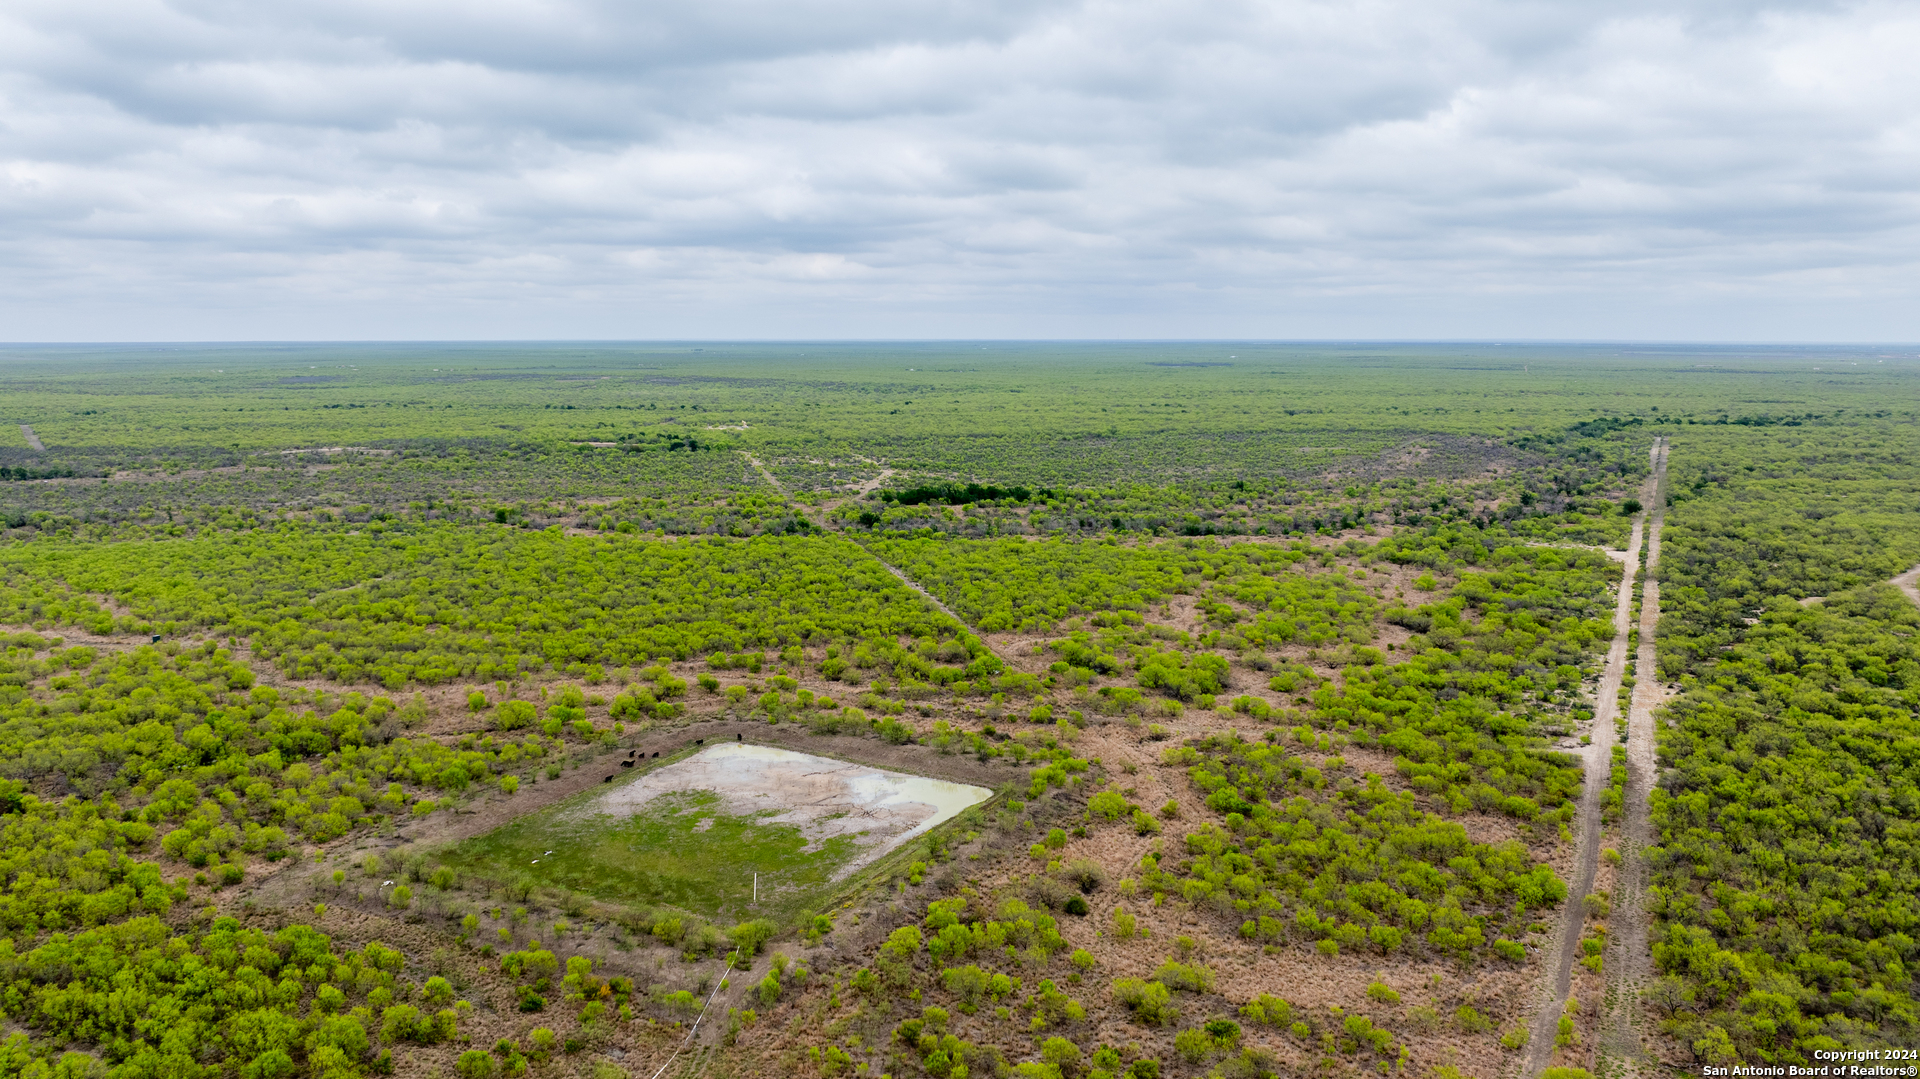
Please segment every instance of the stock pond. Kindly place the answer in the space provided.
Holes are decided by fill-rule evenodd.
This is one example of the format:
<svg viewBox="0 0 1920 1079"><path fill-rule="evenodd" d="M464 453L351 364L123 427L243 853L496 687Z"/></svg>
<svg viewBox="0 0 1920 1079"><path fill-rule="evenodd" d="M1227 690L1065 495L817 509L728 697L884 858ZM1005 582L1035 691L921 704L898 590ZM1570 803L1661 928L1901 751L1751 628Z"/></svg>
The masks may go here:
<svg viewBox="0 0 1920 1079"><path fill-rule="evenodd" d="M991 796L990 790L770 747L723 743L608 788L584 793L451 848L443 858L450 865L488 877L570 889L612 902L669 905L710 917L783 916L798 912L848 874Z"/></svg>

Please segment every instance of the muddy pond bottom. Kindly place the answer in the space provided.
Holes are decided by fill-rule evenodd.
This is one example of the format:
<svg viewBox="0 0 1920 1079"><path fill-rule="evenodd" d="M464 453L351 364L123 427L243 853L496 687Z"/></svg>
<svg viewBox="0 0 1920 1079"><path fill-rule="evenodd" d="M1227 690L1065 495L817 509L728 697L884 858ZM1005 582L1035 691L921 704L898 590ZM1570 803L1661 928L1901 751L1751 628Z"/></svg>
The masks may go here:
<svg viewBox="0 0 1920 1079"><path fill-rule="evenodd" d="M469 872L537 886L564 888L625 905L669 905L708 917L783 916L804 910L852 872L991 796L990 790L770 747L735 743L717 745L613 787L585 793L456 846L443 855L444 862Z"/></svg>

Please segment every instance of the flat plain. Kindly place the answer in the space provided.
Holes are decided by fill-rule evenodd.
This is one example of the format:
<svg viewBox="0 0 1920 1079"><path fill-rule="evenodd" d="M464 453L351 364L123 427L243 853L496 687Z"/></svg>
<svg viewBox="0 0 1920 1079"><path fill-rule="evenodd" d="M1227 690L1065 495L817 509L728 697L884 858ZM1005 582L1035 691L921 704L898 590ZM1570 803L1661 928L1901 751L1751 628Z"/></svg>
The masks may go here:
<svg viewBox="0 0 1920 1079"><path fill-rule="evenodd" d="M1656 1075L1917 1044L1920 612L1908 591L1920 551L1914 349L1210 343L685 345L11 347L1 352L0 553L0 1004L5 1075L911 1076L1052 1079L1408 1074L1437 1079Z"/></svg>

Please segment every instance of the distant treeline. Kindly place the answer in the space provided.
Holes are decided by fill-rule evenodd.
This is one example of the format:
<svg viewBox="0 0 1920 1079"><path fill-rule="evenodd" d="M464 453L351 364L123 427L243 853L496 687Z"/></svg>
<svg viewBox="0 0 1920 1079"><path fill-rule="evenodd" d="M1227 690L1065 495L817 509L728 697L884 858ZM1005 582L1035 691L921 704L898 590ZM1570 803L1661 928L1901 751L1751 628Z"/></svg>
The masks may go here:
<svg viewBox="0 0 1920 1079"><path fill-rule="evenodd" d="M0 481L33 480L56 478L73 478L79 476L93 476L101 474L94 472L81 472L69 467L32 468L24 466L0 466Z"/></svg>
<svg viewBox="0 0 1920 1079"><path fill-rule="evenodd" d="M1768 414L1733 416L1723 413L1708 419L1699 419L1692 416L1666 418L1665 422L1688 425L1727 425L1751 427L1798 426L1832 418L1829 414L1808 412L1801 414L1788 414L1777 416ZM1647 421L1642 417L1601 417L1573 424L1568 430L1571 435L1593 438L1602 437L1613 432L1641 426ZM1883 410L1878 412L1857 413L1856 418L1883 418L1891 414Z"/></svg>
<svg viewBox="0 0 1920 1079"><path fill-rule="evenodd" d="M877 495L882 501L906 505L915 505L936 502L958 505L986 501L1003 501L1026 502L1035 498L1046 499L1055 495L1051 489L1041 488L1036 491L1023 486L1002 487L969 482L964 485L948 483L918 486L900 491L882 491Z"/></svg>
<svg viewBox="0 0 1920 1079"><path fill-rule="evenodd" d="M689 452L699 452L704 449L710 451L720 448L710 440L703 446L694 435L669 432L655 432L650 434L623 433L617 437L618 446L623 452L634 453L663 448L670 452L684 449Z"/></svg>
<svg viewBox="0 0 1920 1079"><path fill-rule="evenodd" d="M1601 437L1614 431L1642 425L1644 421L1639 417L1626 418L1602 417L1574 424L1570 429L1571 433L1584 437Z"/></svg>

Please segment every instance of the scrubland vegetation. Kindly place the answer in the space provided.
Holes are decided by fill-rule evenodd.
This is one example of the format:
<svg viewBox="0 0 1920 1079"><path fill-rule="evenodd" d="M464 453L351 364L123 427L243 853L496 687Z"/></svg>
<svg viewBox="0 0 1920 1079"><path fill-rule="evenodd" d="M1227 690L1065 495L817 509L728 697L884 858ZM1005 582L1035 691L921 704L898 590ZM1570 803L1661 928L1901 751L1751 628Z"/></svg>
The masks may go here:
<svg viewBox="0 0 1920 1079"><path fill-rule="evenodd" d="M1719 1064L1812 1063L1815 1052L1915 1044L1915 901L1920 607L1886 581L1920 562L1910 391L1912 357L1764 351L1625 358L1595 350L1341 349L1191 346L318 350L10 354L3 399L49 448L0 447L0 1013L0 1075L213 1077L762 1075L1062 1079L1378 1074L1497 1079L1539 1056L1567 1079ZM995 789L996 797L835 884L823 909L621 898L584 850L532 850L519 823L717 739L757 741ZM1622 567L1612 556L1655 503L1664 511L1657 669L1629 673L1661 688L1657 770L1643 775L1596 720ZM746 889L757 858L806 858L794 834L692 800L684 820L636 827L631 843L744 852L720 887ZM1648 920L1647 978L1607 945L1630 917ZM1588 807L1608 852L1591 894L1580 894ZM1601 1000L1626 1000L1648 1043L1605 1029ZM1566 914L1578 933L1572 996L1555 993ZM1648 445L1669 441L1667 484L1649 496Z"/></svg>
<svg viewBox="0 0 1920 1079"><path fill-rule="evenodd" d="M1920 817L1916 714L1920 709L1920 610L1886 580L1920 562L1911 425L1876 416L1846 425L1801 426L1717 439L1675 471L1664 570L1660 673L1684 686L1662 731L1661 754L1668 767L1652 803L1660 845L1647 853L1655 881L1655 959L1663 977L1650 993L1650 1004L1699 1061L1800 1061L1818 1049L1914 1044L1920 1036L1912 974L1920 923L1911 835Z"/></svg>
<svg viewBox="0 0 1920 1079"><path fill-rule="evenodd" d="M211 535L167 544L132 542L21 549L51 561L7 563L19 579L55 578L83 592L109 596L127 612L117 617L96 603L82 618L94 632L239 634L289 677L403 687L515 678L527 669L549 667L604 682L606 669L715 653L774 651L815 638L895 642L902 637L950 640L963 633L848 541L832 537L681 543L505 530L470 530L434 523L406 530L341 535L292 526L235 540ZM959 668L935 677L991 672L998 665L977 640L962 642Z"/></svg>

